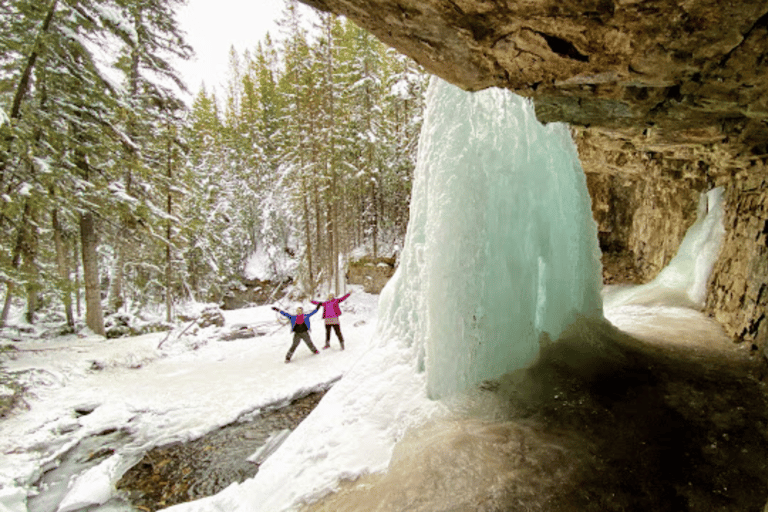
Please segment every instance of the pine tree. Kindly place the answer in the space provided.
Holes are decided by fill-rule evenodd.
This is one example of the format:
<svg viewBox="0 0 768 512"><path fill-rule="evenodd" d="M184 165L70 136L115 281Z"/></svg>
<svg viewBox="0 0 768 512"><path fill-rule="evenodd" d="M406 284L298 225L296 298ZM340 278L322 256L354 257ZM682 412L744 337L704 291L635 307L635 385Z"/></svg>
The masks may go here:
<svg viewBox="0 0 768 512"><path fill-rule="evenodd" d="M264 232L275 243L298 237L301 231L304 244L304 275L300 278L306 290L313 292L317 278L318 267L322 270L318 256L323 253L320 243L320 225L323 212L315 200L312 208L307 198L319 172L317 160L319 144L314 138L318 132L319 123L317 113L317 83L312 64L307 32L295 1L288 1L279 24L283 32L282 54L284 66L283 74L277 82L281 105L280 130L281 157L275 180L278 193L284 196L293 207L286 212L284 219L277 219L272 211L264 214L269 217L265 225L272 230L279 229L279 233ZM270 201L273 205L279 201L274 197Z"/></svg>
<svg viewBox="0 0 768 512"><path fill-rule="evenodd" d="M223 129L219 115L217 101L214 93L209 95L203 85L193 103L185 137L189 146L189 157L184 182L189 191L181 207L180 216L187 220L181 227L181 233L186 242L185 247L182 251L182 259L185 263L184 278L191 295L199 294L207 299L216 292L217 274L218 266L214 252L215 244L211 231L218 229L217 216L210 214L213 194L216 189L216 172L223 164Z"/></svg>
<svg viewBox="0 0 768 512"><path fill-rule="evenodd" d="M10 101L11 122L2 137L7 149L3 163L3 187L10 190L26 183L33 211L50 210L55 233L66 233L73 222L80 226L88 308L87 323L96 332L103 333L99 262L96 246L99 233L116 209L132 210L136 203L122 192L131 186L115 187L115 179L129 169L133 170L149 167L140 159L151 152L142 147L140 118L150 125L152 116L145 113L147 105L162 103L164 109L173 101L171 89L156 81L142 80L141 69L148 70L152 76L173 80L174 73L162 54L166 52L182 55L187 51L178 34L173 33L172 1L124 2L59 0L41 6L21 0L13 4L15 18L37 28L36 37L28 48L16 44L11 34L1 38L17 49L5 59L10 71L2 78L14 93ZM94 57L115 46L114 41L122 41L130 66L116 67L126 72L128 88L115 84L102 59ZM17 204L5 205L3 213L13 217L27 210ZM30 261L53 253L40 244L40 250L26 252ZM121 152L135 163L124 167L112 157ZM27 271L28 286L48 281L42 273L33 279ZM65 262L57 265L60 282L66 287ZM3 263L6 274L16 268L11 254ZM0 26L16 32L22 22ZM61 257L64 248L52 241ZM7 280L6 293L12 291L12 282Z"/></svg>

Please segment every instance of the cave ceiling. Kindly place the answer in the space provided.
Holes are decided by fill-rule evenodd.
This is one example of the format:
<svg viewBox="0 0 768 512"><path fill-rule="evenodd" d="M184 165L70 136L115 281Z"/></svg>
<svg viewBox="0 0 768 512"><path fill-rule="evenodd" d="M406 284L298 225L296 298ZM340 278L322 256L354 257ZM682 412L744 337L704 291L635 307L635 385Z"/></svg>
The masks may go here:
<svg viewBox="0 0 768 512"><path fill-rule="evenodd" d="M768 154L768 58L768 1L630 0L301 0L320 10L345 16L441 78L472 92L497 85L534 100L540 122L562 121L573 125L587 148L601 147L605 151L619 153L665 154L665 158L699 161L724 169L742 169Z"/></svg>

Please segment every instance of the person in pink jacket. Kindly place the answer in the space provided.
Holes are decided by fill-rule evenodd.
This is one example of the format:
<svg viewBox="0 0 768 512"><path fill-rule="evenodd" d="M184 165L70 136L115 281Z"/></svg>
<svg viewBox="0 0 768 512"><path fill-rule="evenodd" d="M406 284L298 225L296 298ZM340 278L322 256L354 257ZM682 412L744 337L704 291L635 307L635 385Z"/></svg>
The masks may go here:
<svg viewBox="0 0 768 512"><path fill-rule="evenodd" d="M326 334L326 342L323 349L330 349L330 343L331 329L333 328L340 343L341 350L344 350L344 339L341 331L339 318L342 313L339 304L351 295L349 293L339 298L334 298L334 294L329 294L327 301L323 302L315 301L311 301L314 305L323 307L323 318L325 322Z"/></svg>

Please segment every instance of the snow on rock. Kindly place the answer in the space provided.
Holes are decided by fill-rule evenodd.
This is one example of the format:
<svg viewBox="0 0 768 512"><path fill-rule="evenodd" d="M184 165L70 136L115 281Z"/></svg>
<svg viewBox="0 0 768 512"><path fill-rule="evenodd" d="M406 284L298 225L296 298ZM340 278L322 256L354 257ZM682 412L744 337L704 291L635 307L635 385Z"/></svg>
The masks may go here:
<svg viewBox="0 0 768 512"><path fill-rule="evenodd" d="M11 485L0 488L0 512L27 512L26 502L27 494L27 490Z"/></svg>
<svg viewBox="0 0 768 512"><path fill-rule="evenodd" d="M90 469L75 479L69 490L57 509L57 512L73 512L88 506L103 504L111 498L113 493L113 482L116 476L116 472L121 462L121 456L112 456L98 465Z"/></svg>
<svg viewBox="0 0 768 512"><path fill-rule="evenodd" d="M253 463L261 465L284 441L292 431L289 429L285 429L271 435L267 440L265 444L249 457L246 460Z"/></svg>

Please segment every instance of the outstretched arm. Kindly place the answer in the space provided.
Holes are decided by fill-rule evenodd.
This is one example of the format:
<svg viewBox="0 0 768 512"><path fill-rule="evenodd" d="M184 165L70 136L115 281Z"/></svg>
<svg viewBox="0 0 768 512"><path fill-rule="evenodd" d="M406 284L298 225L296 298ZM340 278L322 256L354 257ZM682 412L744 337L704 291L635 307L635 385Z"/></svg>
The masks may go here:
<svg viewBox="0 0 768 512"><path fill-rule="evenodd" d="M291 316L287 313L283 311L278 308L273 306L271 309L283 315L284 316L289 317Z"/></svg>
<svg viewBox="0 0 768 512"><path fill-rule="evenodd" d="M341 302L347 299L351 294L351 292L348 292L347 294L338 299L338 302Z"/></svg>
<svg viewBox="0 0 768 512"><path fill-rule="evenodd" d="M322 303L318 301L312 300L310 302L315 305L318 306L320 306Z"/></svg>
<svg viewBox="0 0 768 512"><path fill-rule="evenodd" d="M319 305L318 305L315 310L308 314L307 317L310 317L319 311L320 307Z"/></svg>

